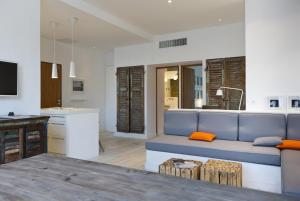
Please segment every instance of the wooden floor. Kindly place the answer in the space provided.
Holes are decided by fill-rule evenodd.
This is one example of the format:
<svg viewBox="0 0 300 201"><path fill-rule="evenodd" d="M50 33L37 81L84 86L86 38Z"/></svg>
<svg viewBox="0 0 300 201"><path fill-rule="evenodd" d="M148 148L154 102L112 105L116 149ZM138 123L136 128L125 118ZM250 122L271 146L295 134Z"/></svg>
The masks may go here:
<svg viewBox="0 0 300 201"><path fill-rule="evenodd" d="M100 135L100 140L104 148L104 152L99 154L101 155L93 160L94 161L124 167L143 170L146 158L145 144L145 140L134 139L130 139L118 137L114 137L113 134L107 132Z"/></svg>

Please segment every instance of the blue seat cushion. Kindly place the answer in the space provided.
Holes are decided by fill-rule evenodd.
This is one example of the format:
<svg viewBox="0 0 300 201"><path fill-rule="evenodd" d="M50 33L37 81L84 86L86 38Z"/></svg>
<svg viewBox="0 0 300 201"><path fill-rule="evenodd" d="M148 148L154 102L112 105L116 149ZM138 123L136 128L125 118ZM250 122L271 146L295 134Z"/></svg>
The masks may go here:
<svg viewBox="0 0 300 201"><path fill-rule="evenodd" d="M178 136L174 136L164 135L153 139L146 142L146 149L148 150L181 154L199 156L220 159L237 161L269 165L280 166L280 152L277 148L271 147L263 147L253 146L251 142L234 141L222 140L214 140L213 142L195 141L190 140L186 137Z"/></svg>
<svg viewBox="0 0 300 201"><path fill-rule="evenodd" d="M195 111L166 111L164 115L164 130L165 134L171 135L188 136L192 133L192 132L197 131L198 117L198 113Z"/></svg>
<svg viewBox="0 0 300 201"><path fill-rule="evenodd" d="M239 116L239 141L253 142L256 138L261 137L265 137L278 136L284 138L282 139L286 138L286 119L284 114L272 114L252 113L241 113Z"/></svg>
<svg viewBox="0 0 300 201"><path fill-rule="evenodd" d="M217 139L226 140L237 140L238 138L238 113L218 112L200 112L199 118L198 131L209 132L215 134L217 137Z"/></svg>

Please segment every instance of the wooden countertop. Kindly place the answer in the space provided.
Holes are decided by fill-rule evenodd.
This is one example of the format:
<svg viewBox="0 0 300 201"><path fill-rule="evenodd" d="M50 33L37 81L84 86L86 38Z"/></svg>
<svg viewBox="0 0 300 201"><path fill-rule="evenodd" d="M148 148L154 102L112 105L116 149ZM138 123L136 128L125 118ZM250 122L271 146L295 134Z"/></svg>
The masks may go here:
<svg viewBox="0 0 300 201"><path fill-rule="evenodd" d="M57 156L45 154L35 157L0 166L0 200L21 201L29 200L34 201L139 201L240 201L244 200L253 201L283 201L291 201L296 199L285 197L279 195L251 190L241 189L210 184L199 181L192 181L174 177L162 176L157 174L86 161L79 160Z"/></svg>
<svg viewBox="0 0 300 201"><path fill-rule="evenodd" d="M43 115L44 116L36 115L29 115L25 116L25 115L20 116L16 115L17 116L8 117L10 116L0 116L0 123L4 123L13 122L11 123L24 121L39 120L48 120L49 118L49 116Z"/></svg>

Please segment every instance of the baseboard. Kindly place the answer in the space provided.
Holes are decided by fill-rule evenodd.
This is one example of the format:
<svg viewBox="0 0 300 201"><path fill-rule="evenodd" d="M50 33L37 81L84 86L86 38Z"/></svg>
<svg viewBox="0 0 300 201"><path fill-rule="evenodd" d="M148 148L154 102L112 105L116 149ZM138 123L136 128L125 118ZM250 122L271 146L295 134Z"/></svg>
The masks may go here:
<svg viewBox="0 0 300 201"><path fill-rule="evenodd" d="M246 188L275 193L282 194L281 181L281 167L277 166L264 165L244 162L235 161L233 162L238 162L242 164L243 170L243 187ZM193 160L198 160L204 162L204 163L211 158L196 156L187 155L171 153L146 150L146 159L145 170L153 172L158 172L158 168L160 164L167 160L171 158L177 158Z"/></svg>

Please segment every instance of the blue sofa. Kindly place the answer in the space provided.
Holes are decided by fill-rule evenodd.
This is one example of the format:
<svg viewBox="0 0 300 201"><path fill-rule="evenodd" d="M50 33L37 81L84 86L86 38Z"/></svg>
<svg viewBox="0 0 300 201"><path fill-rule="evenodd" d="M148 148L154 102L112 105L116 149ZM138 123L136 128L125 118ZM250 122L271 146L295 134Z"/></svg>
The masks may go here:
<svg viewBox="0 0 300 201"><path fill-rule="evenodd" d="M177 111L167 111L165 114L165 135L160 136L146 142L146 149L153 151L172 153L213 158L274 166L282 166L282 192L289 195L300 196L300 172L296 169L300 167L300 151L287 150L281 151L274 147L261 147L252 145L255 138L269 136L279 136L285 139L300 139L300 114L289 115L279 114L250 113L217 112ZM189 140L188 137L194 131L200 131L211 132L217 135L217 139L212 142L194 141Z"/></svg>

